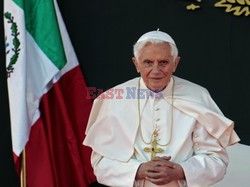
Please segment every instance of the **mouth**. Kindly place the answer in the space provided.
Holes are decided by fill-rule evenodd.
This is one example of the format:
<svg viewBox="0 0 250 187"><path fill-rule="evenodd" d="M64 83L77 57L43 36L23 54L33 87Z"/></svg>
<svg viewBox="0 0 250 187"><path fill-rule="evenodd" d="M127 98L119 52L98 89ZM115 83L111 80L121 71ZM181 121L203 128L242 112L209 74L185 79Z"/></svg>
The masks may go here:
<svg viewBox="0 0 250 187"><path fill-rule="evenodd" d="M160 78L156 77L151 78L149 79L156 80L161 80L163 78L159 77Z"/></svg>

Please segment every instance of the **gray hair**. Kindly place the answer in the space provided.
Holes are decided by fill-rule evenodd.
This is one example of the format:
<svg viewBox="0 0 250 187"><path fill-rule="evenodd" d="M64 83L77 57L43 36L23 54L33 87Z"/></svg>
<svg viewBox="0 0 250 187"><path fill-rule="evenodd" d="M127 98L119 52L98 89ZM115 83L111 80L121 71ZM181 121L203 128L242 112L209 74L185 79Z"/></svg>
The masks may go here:
<svg viewBox="0 0 250 187"><path fill-rule="evenodd" d="M135 44L133 47L134 58L135 57L138 61L139 53L146 45L146 44L150 43L155 44L160 44L165 43L170 45L171 49L171 56L172 54L174 61L178 55L178 50L176 46L177 45L175 45L171 43L156 39L150 39L136 43Z"/></svg>

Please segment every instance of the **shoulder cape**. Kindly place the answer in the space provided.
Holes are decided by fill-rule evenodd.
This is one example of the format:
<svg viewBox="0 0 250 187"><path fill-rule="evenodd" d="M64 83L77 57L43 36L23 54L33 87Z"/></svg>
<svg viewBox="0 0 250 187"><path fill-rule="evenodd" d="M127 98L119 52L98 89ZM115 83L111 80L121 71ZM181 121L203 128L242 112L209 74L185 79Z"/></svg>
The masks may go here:
<svg viewBox="0 0 250 187"><path fill-rule="evenodd" d="M117 86L105 92L95 100L91 111L86 131L86 137L83 144L89 146L96 152L105 157L124 162L128 161L134 153L134 144L139 125L138 112L138 107L137 94L133 93L137 91L139 78L135 78ZM218 107L212 99L206 89L200 86L183 79L174 76L175 83L174 90L174 107L186 114L196 119L213 137L217 139L223 148L236 143L240 140L234 130L234 122L224 116ZM172 102L172 96L165 96L170 105ZM118 96L116 90L120 90L121 97Z"/></svg>

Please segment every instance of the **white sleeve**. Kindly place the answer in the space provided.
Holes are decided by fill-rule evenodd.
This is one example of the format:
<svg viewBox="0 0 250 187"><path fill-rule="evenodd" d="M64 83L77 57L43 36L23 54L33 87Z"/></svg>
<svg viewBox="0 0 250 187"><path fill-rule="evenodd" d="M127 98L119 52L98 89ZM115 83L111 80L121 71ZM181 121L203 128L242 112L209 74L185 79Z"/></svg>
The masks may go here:
<svg viewBox="0 0 250 187"><path fill-rule="evenodd" d="M95 176L97 177L97 181L102 184L109 186L122 187L132 187L134 186L136 173L141 163L137 160L132 158L127 162L120 162L116 160L112 160L104 157L93 151L91 157L91 163L94 170Z"/></svg>
<svg viewBox="0 0 250 187"><path fill-rule="evenodd" d="M197 123L194 130L193 135L193 147L194 151L193 156L188 159L180 164L184 171L186 179L187 186L192 187L208 186L216 183L223 179L225 174L228 163L228 156L226 150L222 147L218 141L209 134L203 126Z"/></svg>

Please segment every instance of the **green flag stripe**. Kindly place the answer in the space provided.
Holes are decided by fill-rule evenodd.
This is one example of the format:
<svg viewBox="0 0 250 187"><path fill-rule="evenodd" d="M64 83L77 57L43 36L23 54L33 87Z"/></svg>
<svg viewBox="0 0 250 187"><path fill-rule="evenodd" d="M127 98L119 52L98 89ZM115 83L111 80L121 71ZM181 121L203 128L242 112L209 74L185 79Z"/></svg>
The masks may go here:
<svg viewBox="0 0 250 187"><path fill-rule="evenodd" d="M23 0L13 0L20 8L24 9L23 6Z"/></svg>
<svg viewBox="0 0 250 187"><path fill-rule="evenodd" d="M13 0L16 4L24 10L25 15L26 29L32 36L38 45L41 49L43 51L56 67L60 69L63 68L66 63L66 59L65 55L61 36L58 24L54 5L53 0Z"/></svg>

